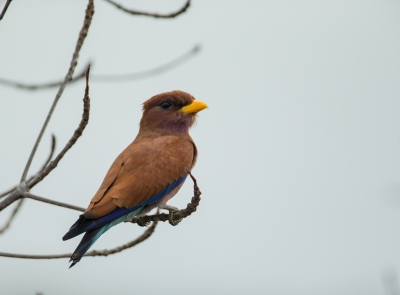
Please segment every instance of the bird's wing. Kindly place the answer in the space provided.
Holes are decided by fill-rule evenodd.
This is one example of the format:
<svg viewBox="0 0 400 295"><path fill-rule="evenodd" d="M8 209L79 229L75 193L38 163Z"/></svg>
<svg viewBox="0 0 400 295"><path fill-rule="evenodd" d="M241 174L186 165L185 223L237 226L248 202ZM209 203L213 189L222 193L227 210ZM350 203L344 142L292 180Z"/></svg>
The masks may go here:
<svg viewBox="0 0 400 295"><path fill-rule="evenodd" d="M110 168L100 188L93 198L87 210L85 211L84 216L89 219L96 219L106 215L117 208L132 208L140 204L149 203L145 201L157 202L167 193L166 188L184 179L187 173L186 169L190 170L194 159L195 148L193 143L187 139L175 136L164 136L153 139L134 142L123 151L114 162ZM154 196L157 196L157 200L152 200ZM159 193L165 191L165 194Z"/></svg>

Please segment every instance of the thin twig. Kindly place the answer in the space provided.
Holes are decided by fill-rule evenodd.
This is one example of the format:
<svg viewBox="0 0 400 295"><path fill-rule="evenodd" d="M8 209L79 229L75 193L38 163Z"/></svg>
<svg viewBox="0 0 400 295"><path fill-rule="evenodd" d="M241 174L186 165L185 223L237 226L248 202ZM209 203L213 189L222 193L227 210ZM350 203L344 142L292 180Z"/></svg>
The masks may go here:
<svg viewBox="0 0 400 295"><path fill-rule="evenodd" d="M85 95L83 99L84 107L82 117L80 123L78 127L75 131L73 135L65 146L62 150L53 161L51 161L49 165L43 170L39 173L30 181L27 184L28 190L34 186L42 180L57 166L59 162L67 152L76 142L82 134L89 120L90 109L89 86L89 82L90 64L86 72L86 80Z"/></svg>
<svg viewBox="0 0 400 295"><path fill-rule="evenodd" d="M151 226L140 236L136 239L129 242L123 245L114 248L109 250L104 250L100 251L98 250L94 250L89 252L84 256L107 256L113 254L118 253L126 249L133 247L142 242L151 236L154 232L157 225L157 222L153 222Z"/></svg>
<svg viewBox="0 0 400 295"><path fill-rule="evenodd" d="M185 62L195 55L201 51L201 45L196 45L187 52L176 58L175 59L155 68L133 73L124 74L108 75L100 75L91 74L91 81L111 82L118 81L134 80L154 76L163 73L176 67ZM8 86L12 86L23 89L28 90L32 90L48 88L55 87L61 85L62 81L42 84L26 84L0 78L0 84ZM70 84L79 80L84 77L85 72L82 72L71 80Z"/></svg>
<svg viewBox="0 0 400 295"><path fill-rule="evenodd" d="M133 73L113 75L92 75L92 80L105 82L120 81L130 80L134 80L147 77L152 76L163 73L183 63L188 60L202 50L200 45L195 45L192 49L175 59L163 65L147 70L139 72Z"/></svg>
<svg viewBox="0 0 400 295"><path fill-rule="evenodd" d="M107 250L108 249L102 250L93 250L88 252L83 256L106 256L121 252L129 248L133 247L149 238L154 232L157 224L157 222L153 222L151 226L140 236L134 240L131 241L123 245ZM67 258L71 258L72 253L63 254L49 255L40 255L20 254L0 252L0 256L14 258L37 259L50 259Z"/></svg>
<svg viewBox="0 0 400 295"><path fill-rule="evenodd" d="M131 10L124 7L119 4L114 2L111 0L105 0L105 1L110 3L117 7L118 8L126 12L131 14L136 15L148 16L156 18L173 18L183 13L189 8L190 4L190 0L187 0L187 1L182 8L175 12L174 12L167 14L163 14L153 13L143 12L135 10Z"/></svg>
<svg viewBox="0 0 400 295"><path fill-rule="evenodd" d="M0 229L0 234L4 233L10 226L13 220L19 211L21 207L24 200L25 199L21 199L13 210L12 213L9 218L5 225L1 228ZM39 171L40 171L44 170L52 158L53 155L55 150L56 144L56 139L54 135L52 135L51 150L49 155L47 159L42 167ZM0 195L0 198L7 195L17 188L16 187ZM32 177L29 179L33 179L33 175Z"/></svg>
<svg viewBox="0 0 400 295"><path fill-rule="evenodd" d="M14 202L21 198L25 192L33 187L48 175L58 164L65 154L73 145L78 139L81 135L87 124L89 119L90 104L89 91L89 86L88 79L90 70L90 66L89 66L86 73L86 82L85 95L83 100L84 104L82 118L78 127L75 131L73 135L66 145L53 161L50 162L41 172L37 174L22 188L22 192L20 186L15 190L4 200L0 204L0 211L7 207Z"/></svg>
<svg viewBox="0 0 400 295"><path fill-rule="evenodd" d="M49 88L57 87L61 86L63 82L62 81L45 83L43 84L26 84L6 79L2 78L0 78L0 84L6 85L7 86L11 86L22 89L27 90L35 90ZM86 65L83 70L70 81L69 84L80 80L85 77L85 74L87 67Z"/></svg>
<svg viewBox="0 0 400 295"><path fill-rule="evenodd" d="M51 148L50 153L48 157L42 166L38 173L39 173L45 169L51 160L53 156L55 150L56 144L56 139L54 135L52 134ZM16 186L0 194L0 199L5 196L6 196L16 189L18 187ZM34 176L31 176L28 181L28 182L34 178Z"/></svg>
<svg viewBox="0 0 400 295"><path fill-rule="evenodd" d="M0 20L2 20L8 8L11 3L12 0L7 0L7 1L0 15Z"/></svg>
<svg viewBox="0 0 400 295"><path fill-rule="evenodd" d="M83 212L85 211L85 208L73 205L48 199L32 194L31 193L25 192L24 194L23 192L23 197L46 203L57 206L66 208Z"/></svg>
<svg viewBox="0 0 400 295"><path fill-rule="evenodd" d="M23 173L21 177L21 184L25 184L27 174L29 170L32 161L42 137L59 99L61 96L66 86L71 79L78 61L79 55L80 50L87 35L89 27L91 23L92 17L94 13L94 7L93 0L89 0L85 16L84 24L80 32L79 36L70 66L70 67L64 80L58 91L47 117L40 132L26 165Z"/></svg>
<svg viewBox="0 0 400 295"><path fill-rule="evenodd" d="M21 207L22 203L23 203L23 199L21 199L17 204L15 208L13 210L8 220L2 228L0 228L0 234L4 233L10 226L12 221L18 212Z"/></svg>

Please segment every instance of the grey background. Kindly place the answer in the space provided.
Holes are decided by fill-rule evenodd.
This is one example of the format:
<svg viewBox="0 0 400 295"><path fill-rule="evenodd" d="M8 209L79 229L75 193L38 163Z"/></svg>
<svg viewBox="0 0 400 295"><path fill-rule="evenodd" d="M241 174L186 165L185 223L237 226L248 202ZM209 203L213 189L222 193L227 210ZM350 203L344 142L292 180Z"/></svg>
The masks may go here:
<svg viewBox="0 0 400 295"><path fill-rule="evenodd" d="M181 88L208 104L210 109L200 113L197 125L191 132L201 153L193 173L198 178L203 197L199 210L177 227L161 224L152 238L132 249L109 257L85 258L69 271L67 259L43 261L0 258L0 294L7 294L165 294L393 294L400 262L400 88L400 1L305 1L281 0L272 1L194 1L187 13L172 20L158 20L127 15L103 1L95 1L95 17L81 53L78 72L88 60L94 61L92 74L120 74L149 69L173 59L199 43L204 48L197 57L168 73L141 80L115 83L91 82L91 118L83 136L50 176L31 191L41 196L86 207L113 160L135 137L141 115L141 103L157 93ZM60 79L65 75L83 19L86 1L13 1L5 17L0 23L0 76L24 82L39 83ZM56 93L56 89L29 92L1 86L0 91L0 188L4 190L17 183L41 125ZM78 216L78 212L27 200L10 230L0 237L0 251L39 254L71 253L80 239L64 242L60 239ZM32 174L39 168L49 152L51 132L58 136L58 152L75 130L81 116L84 82L67 86L31 168ZM136 238L144 229L124 223L108 231L92 249L110 248ZM120 1L128 7L157 12L171 12L182 6L184 1ZM192 186L189 181L170 204L183 208L192 195ZM9 207L0 217L2 223L11 212Z"/></svg>

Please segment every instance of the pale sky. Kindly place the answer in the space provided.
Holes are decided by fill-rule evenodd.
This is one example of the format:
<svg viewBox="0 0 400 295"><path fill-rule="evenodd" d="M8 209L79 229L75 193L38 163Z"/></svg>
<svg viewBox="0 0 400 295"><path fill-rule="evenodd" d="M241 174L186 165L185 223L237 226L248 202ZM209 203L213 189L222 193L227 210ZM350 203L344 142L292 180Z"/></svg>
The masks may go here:
<svg viewBox="0 0 400 295"><path fill-rule="evenodd" d="M327 294L397 294L385 282L399 280L400 263L400 1L347 1L194 1L186 13L170 20L131 16L103 1L96 0L93 22L81 53L77 72L89 61L93 61L92 74L120 74L146 70L168 62L200 43L202 51L191 60L169 72L149 78L122 82L100 82L93 79L90 84L91 111L89 124L80 140L45 180L32 190L34 194L84 207L88 205L113 160L136 136L141 115L141 103L157 93L178 89L188 92L210 106L201 113L191 133L199 150L198 162L193 172L203 193L198 211L175 227L161 223L151 238L136 247L108 257L86 257L71 270L67 260L25 260L0 257L1 294L161 294ZM0 25L0 77L28 83L41 83L61 79L66 73L83 19L87 1L22 1L14 0ZM26 91L0 85L0 166L0 191L18 183L32 146L58 89ZM73 252L81 237L64 242L60 240L80 213L27 199L9 231L0 236L0 251L33 254L52 254ZM32 166L31 173L37 171L48 154L51 134L57 135L59 152L78 125L82 111L84 84L82 80L67 87L57 107ZM134 239L144 230L133 224L121 224L103 235L91 249L111 248ZM177 10L185 1L118 1L128 7L160 13ZM183 208L192 198L192 185L189 180L169 204ZM12 211L11 207L0 213L0 227Z"/></svg>

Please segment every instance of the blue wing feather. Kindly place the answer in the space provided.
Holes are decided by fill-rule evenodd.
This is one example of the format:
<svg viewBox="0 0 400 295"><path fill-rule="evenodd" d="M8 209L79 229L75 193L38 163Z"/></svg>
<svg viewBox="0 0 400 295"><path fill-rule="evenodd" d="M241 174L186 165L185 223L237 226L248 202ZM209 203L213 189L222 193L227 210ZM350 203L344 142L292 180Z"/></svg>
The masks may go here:
<svg viewBox="0 0 400 295"><path fill-rule="evenodd" d="M162 200L162 198L168 194L174 189L185 181L187 174L185 176L168 185L160 192L134 207L128 209L126 208L117 208L105 216L92 220L88 219L81 215L77 222L75 222L68 232L64 235L63 240L67 240L85 232L86 233L71 257L72 263L70 267L76 264L102 234L115 225L124 221L129 218L133 217L141 212L146 205L154 204Z"/></svg>

